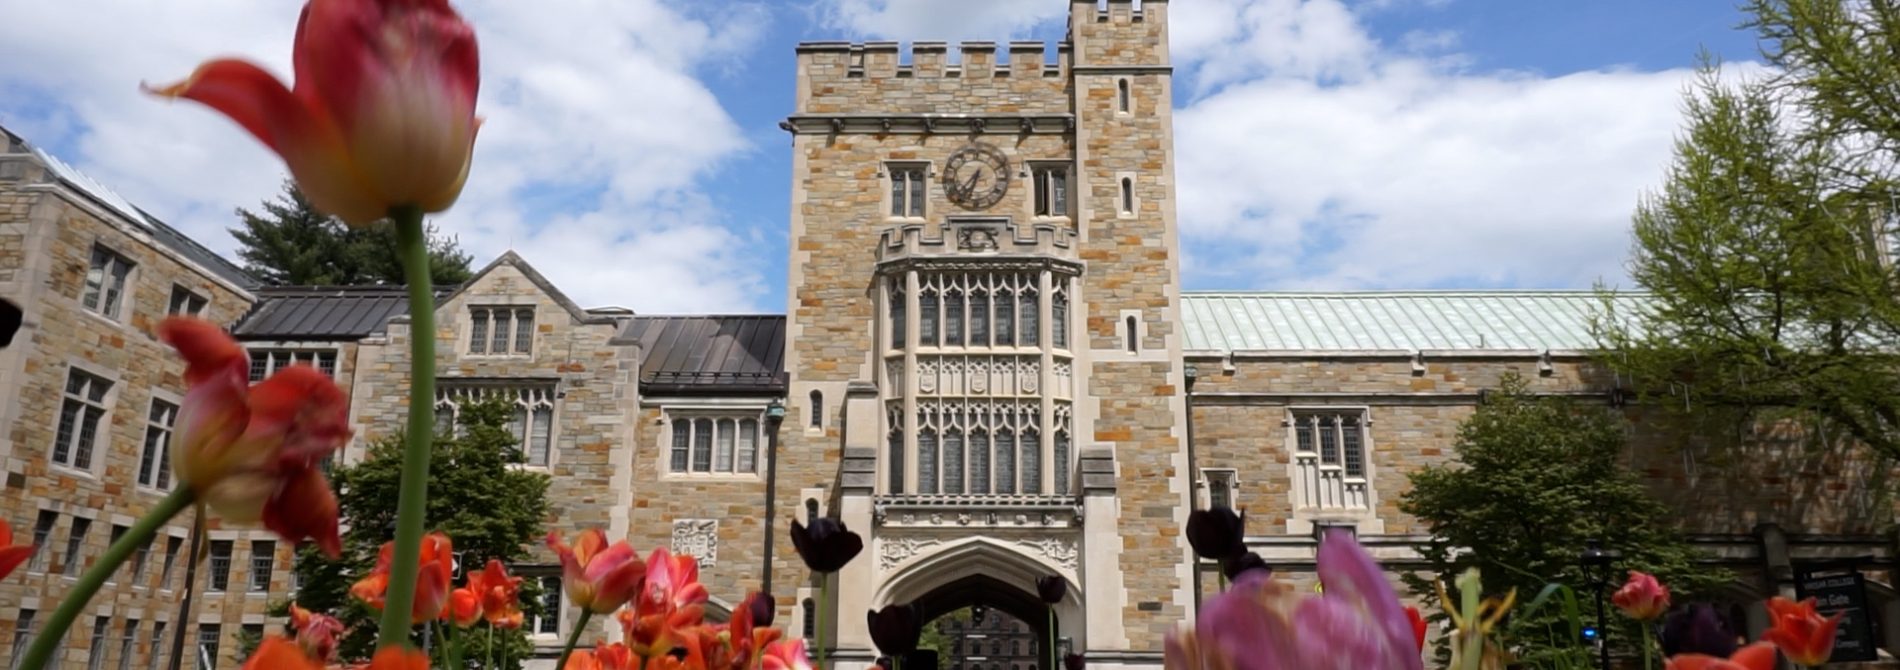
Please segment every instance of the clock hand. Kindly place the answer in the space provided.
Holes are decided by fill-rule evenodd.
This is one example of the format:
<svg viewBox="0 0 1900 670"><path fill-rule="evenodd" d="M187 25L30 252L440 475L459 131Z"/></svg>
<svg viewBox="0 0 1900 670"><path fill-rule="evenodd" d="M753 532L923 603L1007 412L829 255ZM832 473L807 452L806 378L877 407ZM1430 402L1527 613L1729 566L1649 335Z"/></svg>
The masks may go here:
<svg viewBox="0 0 1900 670"><path fill-rule="evenodd" d="M962 192L974 194L976 184L981 175L981 169L972 171L969 177L962 185Z"/></svg>

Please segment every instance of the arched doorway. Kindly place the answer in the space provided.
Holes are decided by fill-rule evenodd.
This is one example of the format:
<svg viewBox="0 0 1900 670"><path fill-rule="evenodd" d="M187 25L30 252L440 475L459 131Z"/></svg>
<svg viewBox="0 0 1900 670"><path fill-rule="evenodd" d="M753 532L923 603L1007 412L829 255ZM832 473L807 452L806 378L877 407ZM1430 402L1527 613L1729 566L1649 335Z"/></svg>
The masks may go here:
<svg viewBox="0 0 1900 670"><path fill-rule="evenodd" d="M1058 650L1084 650L1085 615L1080 596L1082 589L1067 566L1055 565L1025 551L1022 545L986 537L969 538L922 558L894 572L877 591L874 601L876 608L896 603L913 603L936 636L925 641L940 646L936 668L948 670L1036 670L1048 664L1043 658L1044 641L1049 640L1050 610L1036 595L1035 579L1056 574L1069 583L1064 599L1054 607Z"/></svg>

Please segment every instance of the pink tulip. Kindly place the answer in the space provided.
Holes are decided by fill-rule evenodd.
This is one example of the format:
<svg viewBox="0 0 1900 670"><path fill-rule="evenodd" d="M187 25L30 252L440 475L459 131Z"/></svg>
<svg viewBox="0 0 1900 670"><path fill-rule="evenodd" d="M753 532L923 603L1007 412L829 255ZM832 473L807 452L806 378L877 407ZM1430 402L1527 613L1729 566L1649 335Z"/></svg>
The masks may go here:
<svg viewBox="0 0 1900 670"><path fill-rule="evenodd" d="M1318 552L1318 571L1325 587L1322 595L1305 597L1294 587L1260 571L1244 572L1228 591L1207 602L1193 629L1167 638L1165 665L1170 670L1312 670L1329 668L1423 670L1411 620L1378 565L1347 533L1328 533Z"/></svg>
<svg viewBox="0 0 1900 670"><path fill-rule="evenodd" d="M1629 617L1643 621L1649 621L1659 618L1668 610L1670 603L1670 592L1651 574L1632 570L1625 585L1618 589L1612 597L1613 604Z"/></svg>
<svg viewBox="0 0 1900 670"><path fill-rule="evenodd" d="M446 209L457 199L466 179L479 119L474 114L478 83L478 52L472 28L443 0L310 0L303 10L293 45L294 90L254 63L222 58L204 63L184 82L146 90L163 97L192 99L222 112L283 158L300 189L316 208L357 226L376 221L397 205L414 205L429 213Z"/></svg>
<svg viewBox="0 0 1900 670"><path fill-rule="evenodd" d="M624 540L608 545L604 533L595 528L580 533L572 547L562 541L557 531L547 535L546 543L558 556L563 568L563 586L570 601L597 614L612 613L637 596L646 575L646 565Z"/></svg>

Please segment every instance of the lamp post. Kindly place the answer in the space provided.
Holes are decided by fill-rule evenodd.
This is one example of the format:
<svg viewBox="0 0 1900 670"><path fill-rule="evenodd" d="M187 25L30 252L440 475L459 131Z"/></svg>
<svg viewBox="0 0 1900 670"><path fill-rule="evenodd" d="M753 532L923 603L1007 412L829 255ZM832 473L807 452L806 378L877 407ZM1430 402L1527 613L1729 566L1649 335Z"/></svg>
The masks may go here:
<svg viewBox="0 0 1900 670"><path fill-rule="evenodd" d="M766 477L765 510L762 586L764 593L769 596L773 593L773 571L775 534L776 482L778 432L785 415L785 407L780 398L773 398L765 411L767 473ZM820 411L815 406L811 411Z"/></svg>
<svg viewBox="0 0 1900 670"><path fill-rule="evenodd" d="M1609 567L1620 555L1618 551L1602 549L1596 539L1590 539L1580 557L1580 563L1586 568L1586 573L1594 575L1597 630L1600 670L1609 670L1610 666L1606 621L1605 600L1605 591L1608 583Z"/></svg>

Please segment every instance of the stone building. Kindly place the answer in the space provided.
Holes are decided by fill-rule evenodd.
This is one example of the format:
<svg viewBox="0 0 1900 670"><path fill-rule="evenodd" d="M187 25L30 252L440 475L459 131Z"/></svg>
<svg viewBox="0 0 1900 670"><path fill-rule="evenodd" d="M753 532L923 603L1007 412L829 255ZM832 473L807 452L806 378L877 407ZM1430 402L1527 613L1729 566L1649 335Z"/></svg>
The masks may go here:
<svg viewBox="0 0 1900 670"><path fill-rule="evenodd" d="M1594 296L1586 291L1182 292L1175 216L1167 1L1076 0L1062 43L811 42L797 46L797 96L787 120L794 177L785 315L653 315L578 306L516 253L503 254L465 284L439 291L435 311L439 392L430 410L445 423L469 397L512 399L524 465L552 475L550 527L565 534L596 526L643 549L662 546L698 557L718 618L750 589L770 589L787 628L814 637L821 616L836 665L859 669L875 659L862 611L912 601L933 617L980 605L1020 623L1035 641L1049 632L1033 579L1052 573L1070 582L1055 627L1062 648L1086 652L1092 668L1157 667L1162 637L1216 587L1180 533L1191 508L1245 506L1252 547L1292 580L1311 581L1317 530L1345 527L1396 570L1416 569L1421 526L1396 508L1410 470L1448 460L1456 429L1509 371L1542 393L1620 404L1627 396L1589 357ZM300 362L326 369L349 391L357 436L344 459L398 430L406 405L410 321L400 290L384 287L265 287L60 163L12 138L0 163L0 294L30 306L22 343L0 352L7 481L0 513L47 544L43 562L0 584L0 636L26 628L63 588L73 545L82 564L155 498L140 450L165 443L164 412L182 392L177 366L149 334L161 307L204 310L252 347L255 375ZM1877 492L1895 468L1856 450L1773 428L1726 460L1652 429L1647 407L1632 407L1632 463L1680 510L1691 537L1738 576L1726 595L1741 623L1760 626L1759 598L1787 592L1811 569L1844 566L1867 578L1870 637L1890 655L1900 644L1894 500ZM257 530L213 527L209 573L265 588L211 592L186 625L229 650L236 630L266 624L264 601L288 595L288 551ZM77 669L94 657L92 630L103 625L103 658L115 664L128 629L131 667L148 668L154 625L173 626L178 587L155 546L143 575L126 579L71 640L66 663ZM785 535L790 520L835 516L866 537L867 551L836 578L828 612ZM529 624L546 651L566 634L577 614L566 606ZM540 548L518 571L557 587L553 558ZM93 446L88 465L70 464L76 439ZM96 431L59 431L66 414ZM124 306L101 314L107 285Z"/></svg>

